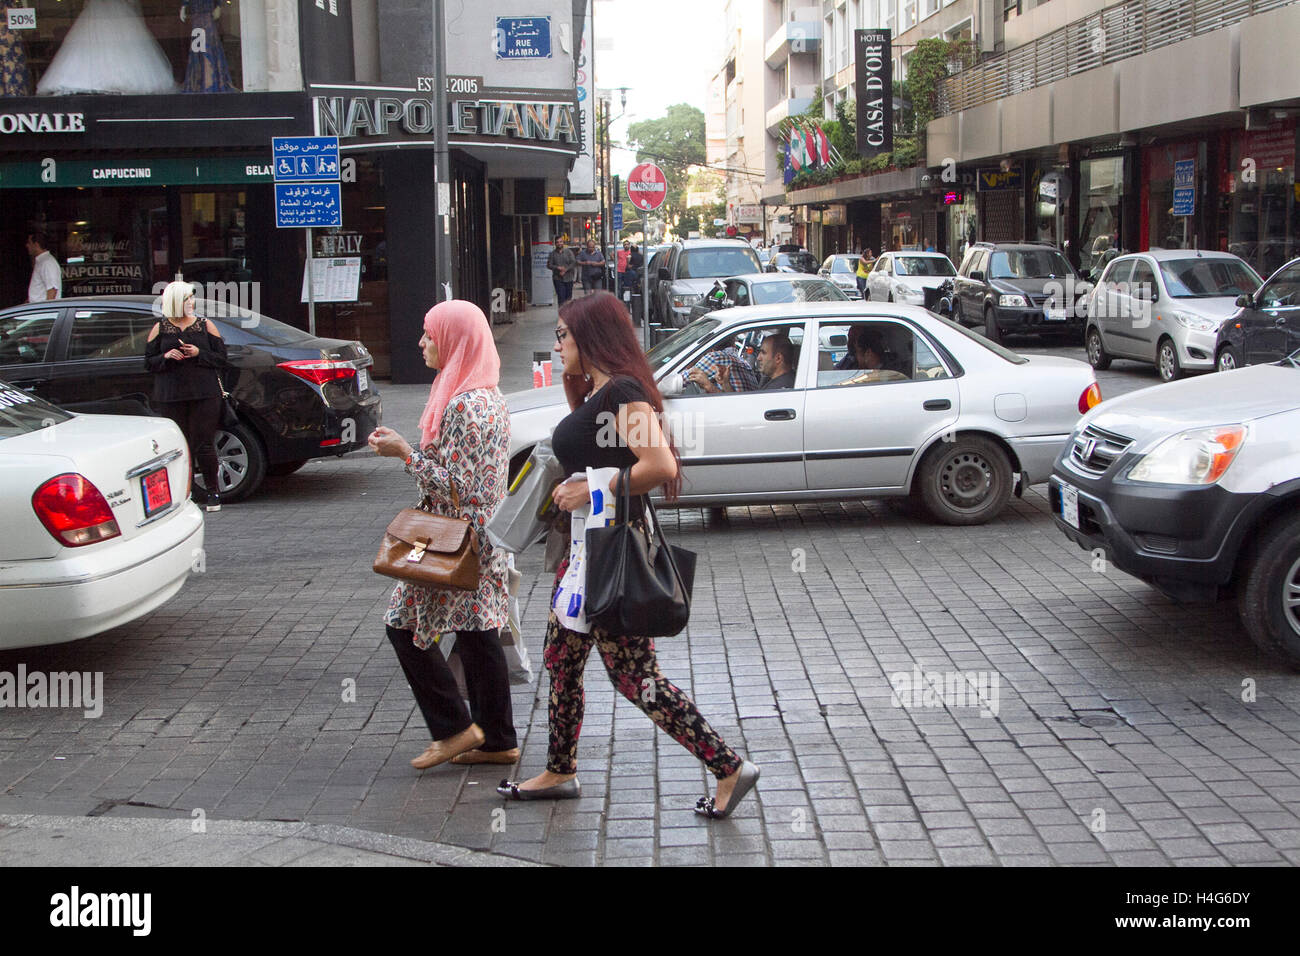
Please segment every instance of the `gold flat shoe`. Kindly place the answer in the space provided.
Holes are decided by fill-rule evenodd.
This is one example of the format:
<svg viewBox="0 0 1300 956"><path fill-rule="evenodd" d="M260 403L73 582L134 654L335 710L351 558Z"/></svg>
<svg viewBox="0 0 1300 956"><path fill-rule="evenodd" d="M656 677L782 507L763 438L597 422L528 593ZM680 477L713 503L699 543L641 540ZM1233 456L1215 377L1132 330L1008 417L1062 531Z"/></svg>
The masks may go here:
<svg viewBox="0 0 1300 956"><path fill-rule="evenodd" d="M477 725L471 724L469 728L454 736L440 741L435 741L419 756L411 760L411 766L418 770L428 769L446 762L465 752L480 747L485 740L485 735Z"/></svg>

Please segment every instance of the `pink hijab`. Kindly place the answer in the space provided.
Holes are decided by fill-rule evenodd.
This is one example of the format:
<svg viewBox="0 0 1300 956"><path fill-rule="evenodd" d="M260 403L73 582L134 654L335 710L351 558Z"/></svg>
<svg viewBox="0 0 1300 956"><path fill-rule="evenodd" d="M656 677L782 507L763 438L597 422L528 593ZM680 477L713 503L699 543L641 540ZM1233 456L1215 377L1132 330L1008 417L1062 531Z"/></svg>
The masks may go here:
<svg viewBox="0 0 1300 956"><path fill-rule="evenodd" d="M469 390L496 387L499 382L500 361L487 319L482 311L473 303L462 300L448 300L436 305L424 316L424 331L436 345L442 366L431 388L430 396L420 420L422 449L437 439L445 409L454 397Z"/></svg>

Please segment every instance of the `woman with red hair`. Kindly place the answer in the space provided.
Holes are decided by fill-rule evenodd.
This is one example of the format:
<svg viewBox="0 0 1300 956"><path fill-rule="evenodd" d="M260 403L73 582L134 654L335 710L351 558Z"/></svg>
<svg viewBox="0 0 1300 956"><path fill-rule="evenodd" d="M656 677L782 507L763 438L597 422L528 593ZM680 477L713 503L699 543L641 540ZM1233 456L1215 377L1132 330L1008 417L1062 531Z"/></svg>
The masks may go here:
<svg viewBox="0 0 1300 956"><path fill-rule="evenodd" d="M492 546L484 527L506 494L510 424L505 401L498 387L499 359L486 316L473 302L454 300L440 303L426 314L420 344L427 366L439 370L420 422L420 448L413 448L394 430L380 426L369 437L369 445L381 456L401 458L435 513L468 519L479 544L480 585L476 591L437 590L403 580L394 588L385 620L389 637L433 739L427 750L410 762L419 771L447 762L514 764L520 757L513 722L507 666L498 631L507 622L506 555ZM451 670L436 642L447 632L456 632L456 648L463 662L470 703L468 713Z"/></svg>
<svg viewBox="0 0 1300 956"><path fill-rule="evenodd" d="M564 388L573 412L555 427L551 447L569 474L591 468L630 468L631 522L644 524L642 496L661 485L669 501L677 497L681 484L679 455L659 423L664 404L623 304L607 291L569 302L561 308L555 349L564 361ZM586 634L560 625L552 609L543 654L550 679L548 760L545 772L521 783L503 781L497 791L516 800L578 798L577 745L584 713L583 672L594 643L616 688L671 736L702 760L718 779L716 796L700 798L695 812L714 819L728 816L758 780L759 768L741 758L725 744L699 712L694 702L659 673L652 635L613 634L596 625ZM553 494L557 507L570 512L591 502L586 480L562 483ZM567 559L556 574L557 587L567 568ZM613 440L607 425L614 422L618 440ZM618 476L609 490L620 493Z"/></svg>

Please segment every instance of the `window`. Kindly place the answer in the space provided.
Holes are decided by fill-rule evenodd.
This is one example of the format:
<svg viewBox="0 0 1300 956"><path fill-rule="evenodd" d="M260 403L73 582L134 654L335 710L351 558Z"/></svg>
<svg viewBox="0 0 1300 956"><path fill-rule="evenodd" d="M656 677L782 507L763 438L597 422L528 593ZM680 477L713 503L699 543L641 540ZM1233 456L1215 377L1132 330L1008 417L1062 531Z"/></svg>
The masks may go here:
<svg viewBox="0 0 1300 956"><path fill-rule="evenodd" d="M1260 280L1245 264L1234 260L1202 257L1191 259L1160 262L1160 269L1164 277L1166 287L1173 298L1232 297L1252 292L1259 287Z"/></svg>
<svg viewBox="0 0 1300 956"><path fill-rule="evenodd" d="M724 277L761 271L756 258L751 250L734 248L706 248L683 251L680 256L677 271L677 278L709 278Z"/></svg>
<svg viewBox="0 0 1300 956"><path fill-rule="evenodd" d="M1015 18L1020 15L1021 9L1020 0L1003 0L1003 16L1004 22Z"/></svg>
<svg viewBox="0 0 1300 956"><path fill-rule="evenodd" d="M1300 306L1300 266L1292 266L1284 271L1265 287L1259 299L1259 307L1264 308L1290 308Z"/></svg>
<svg viewBox="0 0 1300 956"><path fill-rule="evenodd" d="M946 257L930 256L898 256L897 261L897 274L907 276L951 276L955 274L950 262Z"/></svg>
<svg viewBox="0 0 1300 956"><path fill-rule="evenodd" d="M846 297L832 284L819 278L813 279L755 283L753 290L753 304L760 305L793 302L810 302L843 301Z"/></svg>
<svg viewBox="0 0 1300 956"><path fill-rule="evenodd" d="M790 342L788 371L781 374L779 383L773 388L793 388L803 336L803 323L784 323L735 331L717 339L683 368L684 395L723 394L764 389L768 383L764 370L763 342L771 335L781 335Z"/></svg>
<svg viewBox="0 0 1300 956"><path fill-rule="evenodd" d="M1158 287L1156 283L1154 272L1151 266L1146 260L1139 259L1135 262L1130 284L1131 294L1136 298L1141 298L1156 302L1159 298ZM1144 289L1149 295L1143 294Z"/></svg>
<svg viewBox="0 0 1300 956"><path fill-rule="evenodd" d="M853 323L825 323L820 326L817 388L833 388L946 378L950 377L949 372L925 340L908 327L897 322L877 321Z"/></svg>
<svg viewBox="0 0 1300 956"><path fill-rule="evenodd" d="M16 388L0 384L0 429L0 439L28 434L71 419L72 415L59 408Z"/></svg>
<svg viewBox="0 0 1300 956"><path fill-rule="evenodd" d="M0 319L0 365L32 364L44 362L55 321L59 315L58 311L34 313L27 312Z"/></svg>
<svg viewBox="0 0 1300 956"><path fill-rule="evenodd" d="M1072 274L1072 270L1068 263L1060 253L1050 249L1040 250L1015 250L995 252L992 256L992 262L988 277L994 279L1021 278L1043 278L1064 277Z"/></svg>
<svg viewBox="0 0 1300 956"><path fill-rule="evenodd" d="M67 356L68 360L125 358L144 355L147 337L156 320L151 312L111 310L78 310L75 315Z"/></svg>

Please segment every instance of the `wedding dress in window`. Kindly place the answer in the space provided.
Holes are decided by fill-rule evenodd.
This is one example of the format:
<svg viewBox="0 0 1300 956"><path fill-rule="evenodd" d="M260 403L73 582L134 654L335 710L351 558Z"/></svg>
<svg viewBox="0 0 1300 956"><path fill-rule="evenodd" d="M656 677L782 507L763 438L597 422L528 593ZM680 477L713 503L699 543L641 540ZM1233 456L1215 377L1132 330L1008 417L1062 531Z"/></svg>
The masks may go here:
<svg viewBox="0 0 1300 956"><path fill-rule="evenodd" d="M177 89L171 65L158 42L149 31L137 5L131 0L89 0L67 34L37 86L37 94L54 95L93 92L133 94L170 93Z"/></svg>

